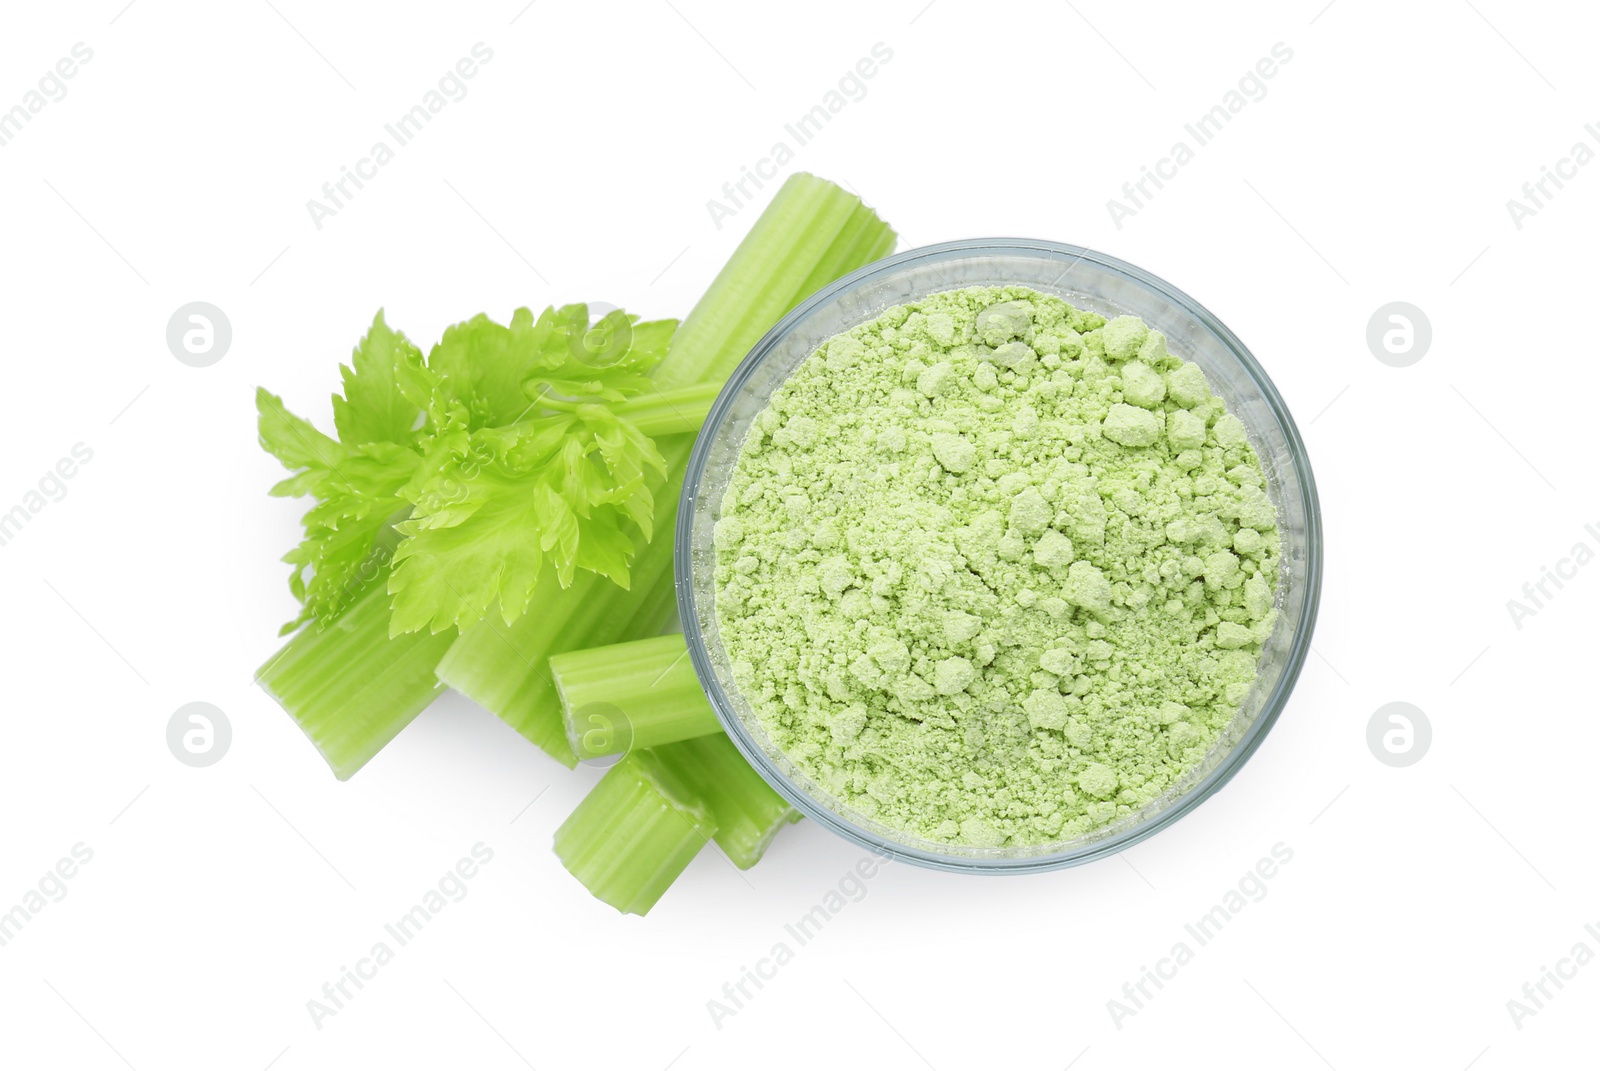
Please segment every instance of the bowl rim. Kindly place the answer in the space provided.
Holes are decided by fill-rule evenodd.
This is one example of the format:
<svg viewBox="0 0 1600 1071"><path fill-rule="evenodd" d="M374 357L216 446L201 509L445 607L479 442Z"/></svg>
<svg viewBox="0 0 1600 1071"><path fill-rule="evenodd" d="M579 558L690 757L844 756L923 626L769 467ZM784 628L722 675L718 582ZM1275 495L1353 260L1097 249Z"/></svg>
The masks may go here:
<svg viewBox="0 0 1600 1071"><path fill-rule="evenodd" d="M1215 794L1233 778L1264 741L1292 694L1308 654L1320 605L1323 559L1320 502L1306 447L1287 405L1249 348L1205 306L1170 283L1130 263L1086 247L1042 239L997 237L956 240L913 248L875 261L821 288L784 316L756 343L731 374L710 409L690 455L675 528L674 571L678 607L691 662L723 730L765 781L809 819L880 856L943 871L986 873L1029 873L1080 865L1117 853L1171 826ZM1253 382L1282 429L1300 490L1306 521L1306 590L1304 607L1290 643L1284 666L1259 715L1215 768L1162 811L1120 833L1061 852L1006 857L951 855L889 840L849 821L796 786L749 735L748 729L736 713L711 662L699 624L693 581L692 536L700 482L719 430L747 380L763 364L779 342L820 307L842 294L919 262L967 256L1009 255L1071 258L1057 284L1083 261L1114 272L1184 309L1226 346Z"/></svg>

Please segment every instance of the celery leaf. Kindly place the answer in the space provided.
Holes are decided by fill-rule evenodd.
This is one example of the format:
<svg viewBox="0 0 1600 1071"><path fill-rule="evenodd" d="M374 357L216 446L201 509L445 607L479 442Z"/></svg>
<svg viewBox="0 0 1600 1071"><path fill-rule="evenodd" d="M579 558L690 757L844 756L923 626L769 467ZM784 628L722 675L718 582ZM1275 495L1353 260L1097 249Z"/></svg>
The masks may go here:
<svg viewBox="0 0 1600 1071"><path fill-rule="evenodd" d="M287 410L274 394L258 391L260 443L292 472L271 493L316 499L304 518L305 538L284 559L295 567L289 583L303 610L287 631L308 620L331 621L387 564L394 633L471 625L496 605L508 624L527 610L543 573L567 587L582 568L627 586L632 555L650 534L655 504L647 471L665 474L665 463L650 437L611 407L652 387L650 373L665 354L677 322L647 322L615 309L591 324L589 306L577 303L539 313L520 307L505 326L480 315L448 328L426 357L378 314L342 372L343 394L332 398L337 440Z"/></svg>

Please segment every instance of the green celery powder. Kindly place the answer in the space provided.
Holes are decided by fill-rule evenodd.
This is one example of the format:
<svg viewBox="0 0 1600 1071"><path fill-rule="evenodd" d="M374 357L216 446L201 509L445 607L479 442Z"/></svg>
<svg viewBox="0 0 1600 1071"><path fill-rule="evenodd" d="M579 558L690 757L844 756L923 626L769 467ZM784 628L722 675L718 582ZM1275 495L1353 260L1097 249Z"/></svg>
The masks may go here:
<svg viewBox="0 0 1600 1071"><path fill-rule="evenodd" d="M717 615L735 681L773 743L803 772L848 809L926 841L985 847L1041 845L1078 837L1142 808L1198 763L1241 706L1274 623L1280 540L1260 463L1241 423L1210 390L1200 368L1169 353L1163 336L1132 316L1106 319L1025 287L970 288L931 295L830 339L798 367L755 420L744 442L715 528Z"/></svg>

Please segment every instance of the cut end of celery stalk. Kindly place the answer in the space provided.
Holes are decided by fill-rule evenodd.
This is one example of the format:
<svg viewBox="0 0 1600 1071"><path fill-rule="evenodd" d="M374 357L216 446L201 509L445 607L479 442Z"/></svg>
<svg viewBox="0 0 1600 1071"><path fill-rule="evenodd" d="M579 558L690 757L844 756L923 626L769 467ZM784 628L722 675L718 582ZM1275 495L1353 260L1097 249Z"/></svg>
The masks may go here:
<svg viewBox="0 0 1600 1071"><path fill-rule="evenodd" d="M597 898L624 913L645 915L717 830L709 810L670 768L649 751L630 754L613 766L554 834L554 851L568 870Z"/></svg>
<svg viewBox="0 0 1600 1071"><path fill-rule="evenodd" d="M715 838L720 849L741 869L748 869L761 859L781 827L800 820L799 812L780 796L745 759L725 734L719 733L686 740L654 749L659 763L683 780L708 809L716 825Z"/></svg>
<svg viewBox="0 0 1600 1071"><path fill-rule="evenodd" d="M381 578L368 585L354 602L329 624L306 624L256 674L257 683L290 715L318 749L339 780L346 780L359 770L444 690L433 669L454 640L454 633L389 636L389 609L385 581Z"/></svg>
<svg viewBox="0 0 1600 1071"><path fill-rule="evenodd" d="M560 701L568 745L581 761L651 747L722 731L720 724L700 684L681 633L655 637L553 655L548 662Z"/></svg>

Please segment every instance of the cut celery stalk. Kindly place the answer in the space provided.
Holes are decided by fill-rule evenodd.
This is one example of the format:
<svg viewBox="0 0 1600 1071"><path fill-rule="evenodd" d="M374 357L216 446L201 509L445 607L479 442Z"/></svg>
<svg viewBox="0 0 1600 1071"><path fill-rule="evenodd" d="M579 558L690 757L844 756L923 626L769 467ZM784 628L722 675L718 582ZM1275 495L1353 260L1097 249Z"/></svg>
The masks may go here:
<svg viewBox="0 0 1600 1071"><path fill-rule="evenodd" d="M739 869L747 869L760 860L781 827L799 820L801 815L756 772L725 734L718 732L655 748L656 760L680 778L706 806L716 826L715 841Z"/></svg>
<svg viewBox="0 0 1600 1071"><path fill-rule="evenodd" d="M420 713L443 689L433 669L455 638L450 634L416 633L390 638L386 568L331 622L322 628L313 623L302 628L256 674L257 682L295 719L340 780L348 779Z"/></svg>
<svg viewBox="0 0 1600 1071"><path fill-rule="evenodd" d="M569 745L581 761L720 732L720 724L703 691L680 633L552 655L549 662L561 706Z"/></svg>
<svg viewBox="0 0 1600 1071"><path fill-rule="evenodd" d="M693 440L688 436L666 436L657 442L672 475L665 487L656 488L656 535L636 553L628 591L584 573L567 589L542 584L534 607L510 627L489 618L461 634L438 667L439 679L499 715L527 738L570 767L577 761L567 740L560 703L547 667L550 655L659 634L676 611L672 569L675 506ZM821 287L893 250L895 232L849 192L812 175L797 174L786 181L697 305L680 326L654 379L664 393L706 384L721 384L767 330L800 302Z"/></svg>
<svg viewBox="0 0 1600 1071"><path fill-rule="evenodd" d="M609 770L555 833L553 848L565 867L596 897L623 913L646 914L716 831L714 817L672 767L648 750L628 755Z"/></svg>
<svg viewBox="0 0 1600 1071"><path fill-rule="evenodd" d="M887 254L895 244L896 234L853 194L817 176L801 173L789 177L724 266L705 295L678 327L666 358L653 378L664 389L726 379L758 340L801 301L825 285Z"/></svg>

